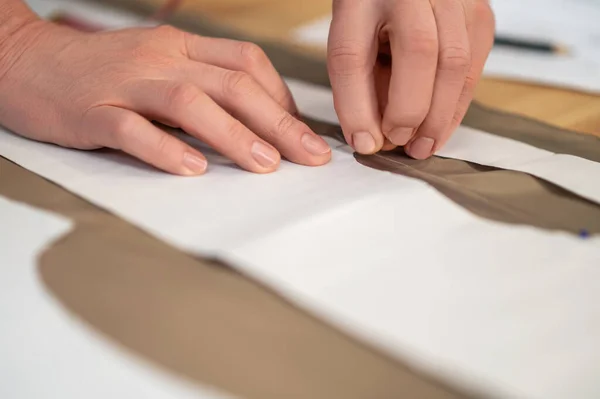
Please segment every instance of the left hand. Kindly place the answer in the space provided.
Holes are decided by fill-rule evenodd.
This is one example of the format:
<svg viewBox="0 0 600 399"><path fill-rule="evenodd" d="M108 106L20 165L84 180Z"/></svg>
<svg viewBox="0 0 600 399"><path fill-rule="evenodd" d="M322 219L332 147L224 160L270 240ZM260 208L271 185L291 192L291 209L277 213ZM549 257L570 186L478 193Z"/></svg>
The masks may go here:
<svg viewBox="0 0 600 399"><path fill-rule="evenodd" d="M471 102L485 63L493 44L495 22L488 0L334 0L333 17L328 47L328 65L336 110L347 141L358 153L369 154L403 145L408 155L418 159L428 158L444 144L463 119Z"/></svg>

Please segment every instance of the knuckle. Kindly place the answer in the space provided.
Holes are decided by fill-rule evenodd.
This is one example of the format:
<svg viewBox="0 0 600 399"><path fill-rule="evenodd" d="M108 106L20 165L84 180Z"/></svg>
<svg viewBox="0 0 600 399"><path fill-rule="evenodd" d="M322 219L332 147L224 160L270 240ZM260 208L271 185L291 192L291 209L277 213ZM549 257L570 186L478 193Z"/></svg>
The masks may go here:
<svg viewBox="0 0 600 399"><path fill-rule="evenodd" d="M239 52L242 63L246 68L251 69L261 67L269 63L268 57L259 45L251 42L240 42L239 47Z"/></svg>
<svg viewBox="0 0 600 399"><path fill-rule="evenodd" d="M189 83L180 83L175 85L168 91L167 96L167 103L171 109L176 110L185 109L189 108L192 104L196 103L202 92L193 84Z"/></svg>
<svg viewBox="0 0 600 399"><path fill-rule="evenodd" d="M182 36L182 31L169 25L162 25L152 28L153 33L158 37L165 38L169 38L178 37Z"/></svg>
<svg viewBox="0 0 600 399"><path fill-rule="evenodd" d="M488 27L492 33L495 31L495 23L496 25L495 16L493 10L488 0L480 0L475 2L472 13L473 19L475 21L478 23Z"/></svg>
<svg viewBox="0 0 600 399"><path fill-rule="evenodd" d="M489 4L489 0L476 0L473 6L473 10L475 17L484 18L488 19L493 17L493 13L491 5Z"/></svg>
<svg viewBox="0 0 600 399"><path fill-rule="evenodd" d="M172 138L169 134L165 133L159 135L155 145L155 151L159 154L168 154L170 151L172 142Z"/></svg>
<svg viewBox="0 0 600 399"><path fill-rule="evenodd" d="M126 136L131 134L134 130L135 122L135 118L130 114L124 114L115 119L114 131L117 135L122 136Z"/></svg>
<svg viewBox="0 0 600 399"><path fill-rule="evenodd" d="M128 147L132 139L135 140L136 128L137 121L135 115L128 113L124 113L115 119L113 128L111 132L113 136L114 142L116 142L119 148L124 149Z"/></svg>
<svg viewBox="0 0 600 399"><path fill-rule="evenodd" d="M281 90L278 94L274 96L274 100L286 110L291 112L291 111L295 110L295 104L294 99L290 91L286 88L286 89Z"/></svg>
<svg viewBox="0 0 600 399"><path fill-rule="evenodd" d="M169 25L161 25L156 27L150 28L148 35L142 36L142 40L138 47L149 52L151 56L155 57L160 54L173 54L186 53L187 36L190 34ZM141 51L140 54L144 54L146 52ZM160 48L159 54L156 51ZM164 52L166 48L168 52Z"/></svg>
<svg viewBox="0 0 600 399"><path fill-rule="evenodd" d="M146 42L141 41L131 48L131 55L135 61L144 61L149 58L152 57L155 52L155 50Z"/></svg>
<svg viewBox="0 0 600 399"><path fill-rule="evenodd" d="M402 126L418 128L423 122L427 116L429 112L429 106L412 107L414 109L405 110L392 114L389 118L394 126Z"/></svg>
<svg viewBox="0 0 600 399"><path fill-rule="evenodd" d="M368 51L364 46L354 41L338 41L330 45L328 51L328 65L331 73L338 75L352 75L358 73L369 71L369 65L368 58L366 55Z"/></svg>
<svg viewBox="0 0 600 399"><path fill-rule="evenodd" d="M194 34L182 30L182 45L181 50L183 55L190 59L190 54L194 54L198 51L193 50L202 48L202 44L200 42L200 37Z"/></svg>
<svg viewBox="0 0 600 399"><path fill-rule="evenodd" d="M225 132L226 135L231 142L243 142L246 135L246 129L238 120L233 120L226 129Z"/></svg>
<svg viewBox="0 0 600 399"><path fill-rule="evenodd" d="M245 96L251 93L255 90L255 85L253 80L250 75L244 72L240 71L229 71L224 75L223 82L223 93L227 96L232 97Z"/></svg>
<svg viewBox="0 0 600 399"><path fill-rule="evenodd" d="M131 47L131 52L134 60L146 62L157 62L155 61L166 62L175 51L182 48L183 44L184 32L170 26L165 25L146 29L142 34L134 36L134 43Z"/></svg>
<svg viewBox="0 0 600 399"><path fill-rule="evenodd" d="M278 137L286 137L292 135L293 129L297 122L295 118L290 115L290 114L286 112L279 116L276 121L275 128L273 134Z"/></svg>
<svg viewBox="0 0 600 399"><path fill-rule="evenodd" d="M465 48L460 46L453 46L442 49L440 53L438 64L439 65L439 69L444 70L462 72L466 73L470 69L471 63L471 55L469 51Z"/></svg>
<svg viewBox="0 0 600 399"><path fill-rule="evenodd" d="M478 83L478 77L473 74L468 74L465 80L464 90L470 92L474 91Z"/></svg>

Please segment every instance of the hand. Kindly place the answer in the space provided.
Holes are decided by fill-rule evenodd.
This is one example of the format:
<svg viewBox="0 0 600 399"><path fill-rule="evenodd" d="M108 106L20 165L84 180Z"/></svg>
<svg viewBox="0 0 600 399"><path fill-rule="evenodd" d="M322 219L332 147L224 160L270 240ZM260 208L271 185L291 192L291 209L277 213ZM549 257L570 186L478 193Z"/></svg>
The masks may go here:
<svg viewBox="0 0 600 399"><path fill-rule="evenodd" d="M492 47L495 27L494 17L487 0L334 0L333 15L328 48L328 65L334 96L335 107L346 139L358 152L367 154L404 145L407 153L417 159L426 159L444 144L463 119L473 97L475 87L479 80L487 57Z"/></svg>
<svg viewBox="0 0 600 399"><path fill-rule="evenodd" d="M30 26L19 47L26 49L10 58L13 62L4 74L0 73L0 93L11 93L0 97L0 123L18 133L34 139L80 149L94 149L104 147L120 150L168 172L181 175L203 174L207 166L206 158L199 151L155 126L148 120L155 120L174 127L180 127L190 135L203 141L247 170L258 173L273 172L278 166L281 156L302 165L320 165L329 162L331 151L327 143L296 118L297 110L289 90L264 53L254 44L196 36L168 27L136 29L88 34L45 23Z"/></svg>

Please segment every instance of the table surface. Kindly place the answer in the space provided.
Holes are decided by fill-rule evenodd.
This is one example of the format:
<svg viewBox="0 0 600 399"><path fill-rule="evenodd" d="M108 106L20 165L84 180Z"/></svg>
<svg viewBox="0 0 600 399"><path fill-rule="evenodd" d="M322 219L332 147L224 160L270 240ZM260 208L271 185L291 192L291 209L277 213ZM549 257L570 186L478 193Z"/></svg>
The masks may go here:
<svg viewBox="0 0 600 399"><path fill-rule="evenodd" d="M558 126L586 133L594 134L600 137L600 96L536 85L494 79L484 78L477 89L476 99L484 105L510 112L525 115ZM292 30L331 12L331 0L304 0L300 1L280 0L181 0L180 12L201 14L216 21L242 30L247 33L267 38L286 39ZM157 5L161 4L166 0L134 0Z"/></svg>

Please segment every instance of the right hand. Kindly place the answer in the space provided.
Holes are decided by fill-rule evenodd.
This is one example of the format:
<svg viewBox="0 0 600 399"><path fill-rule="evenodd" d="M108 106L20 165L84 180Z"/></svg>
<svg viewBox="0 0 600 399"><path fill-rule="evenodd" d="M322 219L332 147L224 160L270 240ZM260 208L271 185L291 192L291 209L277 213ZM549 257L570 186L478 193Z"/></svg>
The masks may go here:
<svg viewBox="0 0 600 399"><path fill-rule="evenodd" d="M0 69L0 124L26 137L77 149L95 149L105 147L121 150L164 171L180 175L197 175L205 172L208 163L202 153L152 124L149 120L154 120L179 128L209 145L248 171L266 173L276 170L282 156L295 163L314 166L325 164L330 160L331 151L327 143L296 118L297 110L289 90L262 50L254 44L197 36L183 32L171 27L141 28L99 33L84 33L40 21L18 31L19 45L12 46L13 53L0 58L11 62Z"/></svg>
<svg viewBox="0 0 600 399"><path fill-rule="evenodd" d="M390 150L397 146L403 146L406 153L416 159L427 159L444 145L465 117L494 41L495 19L488 0L334 0L333 5L333 17L328 49L328 63L335 105L346 140L360 153L371 154L383 149Z"/></svg>

